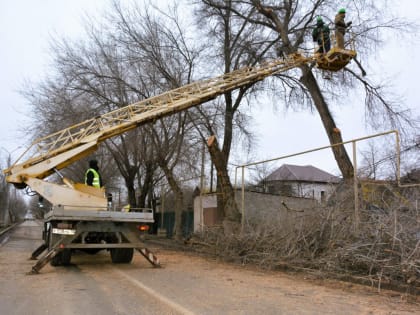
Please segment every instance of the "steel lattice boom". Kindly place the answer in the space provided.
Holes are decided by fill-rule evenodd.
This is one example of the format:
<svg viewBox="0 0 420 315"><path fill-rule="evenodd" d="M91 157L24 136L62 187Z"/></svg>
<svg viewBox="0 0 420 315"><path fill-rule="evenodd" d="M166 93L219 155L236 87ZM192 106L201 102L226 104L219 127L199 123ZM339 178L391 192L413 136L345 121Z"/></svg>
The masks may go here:
<svg viewBox="0 0 420 315"><path fill-rule="evenodd" d="M36 140L16 162L4 172L9 175L6 181L16 183L23 183L25 180L21 175L39 178L43 178L51 174L53 169L60 169L92 152L100 142L157 119L199 105L227 92L262 80L269 76L294 68L313 60L313 57L305 57L300 54L291 54L287 58L268 61L254 67L247 67L213 78L195 82L184 86L124 107L85 121ZM51 168L37 167L37 165L62 154L70 154L65 160L50 164ZM22 162L22 156L31 156Z"/></svg>

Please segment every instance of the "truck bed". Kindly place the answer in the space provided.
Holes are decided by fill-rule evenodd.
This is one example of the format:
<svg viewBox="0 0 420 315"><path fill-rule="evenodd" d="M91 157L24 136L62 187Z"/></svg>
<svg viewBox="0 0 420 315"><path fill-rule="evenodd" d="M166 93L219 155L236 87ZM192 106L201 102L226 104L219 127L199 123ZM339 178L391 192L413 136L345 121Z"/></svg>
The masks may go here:
<svg viewBox="0 0 420 315"><path fill-rule="evenodd" d="M67 210L63 207L55 207L43 216L46 221L57 220L80 221L102 221L125 222L135 222L152 223L154 222L153 215L153 211L150 209L145 209L141 212L126 212L116 211L94 210Z"/></svg>

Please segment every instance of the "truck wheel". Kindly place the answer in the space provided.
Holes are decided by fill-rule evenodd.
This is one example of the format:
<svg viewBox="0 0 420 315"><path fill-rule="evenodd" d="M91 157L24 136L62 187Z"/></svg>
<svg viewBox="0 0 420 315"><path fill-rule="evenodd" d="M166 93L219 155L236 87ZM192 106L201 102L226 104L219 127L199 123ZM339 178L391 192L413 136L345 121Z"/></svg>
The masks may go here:
<svg viewBox="0 0 420 315"><path fill-rule="evenodd" d="M60 252L54 257L52 259L50 263L52 266L69 265L71 260L71 249L64 249L64 250Z"/></svg>
<svg viewBox="0 0 420 315"><path fill-rule="evenodd" d="M129 263L132 261L133 255L133 248L112 248L110 251L112 263Z"/></svg>

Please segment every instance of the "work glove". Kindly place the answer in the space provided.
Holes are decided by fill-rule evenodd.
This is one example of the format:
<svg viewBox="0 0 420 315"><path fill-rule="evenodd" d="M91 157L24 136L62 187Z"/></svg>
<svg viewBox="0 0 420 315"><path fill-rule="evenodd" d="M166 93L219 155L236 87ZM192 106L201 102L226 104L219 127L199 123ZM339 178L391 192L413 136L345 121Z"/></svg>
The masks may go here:
<svg viewBox="0 0 420 315"><path fill-rule="evenodd" d="M349 27L352 23L352 21L350 21L347 23L347 27Z"/></svg>

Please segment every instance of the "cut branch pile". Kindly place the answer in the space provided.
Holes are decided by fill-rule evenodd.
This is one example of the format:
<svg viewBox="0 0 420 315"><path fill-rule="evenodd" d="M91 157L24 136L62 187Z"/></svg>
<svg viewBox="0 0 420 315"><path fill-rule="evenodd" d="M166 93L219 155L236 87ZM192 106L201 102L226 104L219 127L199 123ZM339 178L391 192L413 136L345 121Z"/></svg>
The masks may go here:
<svg viewBox="0 0 420 315"><path fill-rule="evenodd" d="M304 269L345 279L350 279L382 287L407 288L415 292L420 288L420 212L415 202L401 206L401 202L396 198L393 203L387 198L388 208L380 208L369 205L360 214L360 222L356 228L354 220L354 209L348 206L348 201L314 209L291 213L277 220L271 217L262 218L258 223L248 223L241 235L224 235L222 227L211 227L201 234L194 237L197 242L207 246L197 246L197 250L209 251L226 260L246 264L253 264L270 269L286 268L291 269Z"/></svg>

